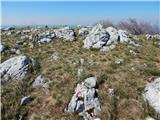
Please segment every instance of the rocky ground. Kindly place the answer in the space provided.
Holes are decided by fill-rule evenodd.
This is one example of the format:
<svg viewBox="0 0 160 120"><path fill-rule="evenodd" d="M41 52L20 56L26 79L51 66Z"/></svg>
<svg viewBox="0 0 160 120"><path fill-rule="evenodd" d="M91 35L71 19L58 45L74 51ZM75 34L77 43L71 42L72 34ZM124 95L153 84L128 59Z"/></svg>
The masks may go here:
<svg viewBox="0 0 160 120"><path fill-rule="evenodd" d="M7 28L1 30L1 42L0 46L1 56L0 72L1 76L1 114L2 120L24 120L22 119L31 120L98 120L160 120L160 35L133 35L126 31L117 29L112 27L104 28L102 25L98 24L94 26L70 28L71 27L64 27L60 28L54 27L32 28L33 27L19 28Z"/></svg>

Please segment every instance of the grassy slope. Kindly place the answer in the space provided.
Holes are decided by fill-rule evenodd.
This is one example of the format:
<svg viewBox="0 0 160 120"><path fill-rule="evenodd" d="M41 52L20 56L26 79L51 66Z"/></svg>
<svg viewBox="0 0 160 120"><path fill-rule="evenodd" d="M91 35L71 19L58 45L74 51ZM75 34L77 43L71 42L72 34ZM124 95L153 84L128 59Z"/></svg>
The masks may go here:
<svg viewBox="0 0 160 120"><path fill-rule="evenodd" d="M100 52L96 50L89 50L82 48L82 39L80 38L73 42L64 42L61 40L53 41L50 43L40 46L36 46L32 49L28 48L28 45L20 48L22 54L26 55L32 58L38 62L37 68L35 72L24 80L26 82L12 82L2 87L2 120L14 119L18 112L22 114L27 114L26 118L32 120L65 120L69 120L82 119L76 115L69 115L63 111L70 99L74 91L76 84L89 76L96 76L98 80L99 86L99 95L101 103L102 109L101 116L102 120L116 120L114 119L123 120L143 120L147 115L151 115L152 117L156 117L154 110L144 101L142 95L147 79L153 76L160 76L160 49L155 46L155 41L148 41L141 37L140 41L143 46L136 48L130 48L123 44L119 44L117 48L109 52ZM47 93L40 89L33 88L30 84L31 82L39 73L43 74L46 80L49 80L53 81ZM21 97L26 95L32 95L35 99L28 105L24 107L19 106L19 102ZM15 41L19 39L19 37L10 37L2 36L2 42L4 42L11 47L15 47ZM50 58L54 52L58 52L60 55L57 61ZM6 54L2 54L2 62L10 57L16 55ZM124 62L120 65L115 64L115 60L118 58L123 58ZM84 71L79 79L77 75L77 70L82 67ZM116 96L110 96L108 92L108 88L113 88ZM129 53L130 49L137 51L138 55L134 56ZM82 66L80 63L80 59L84 59L84 63Z"/></svg>

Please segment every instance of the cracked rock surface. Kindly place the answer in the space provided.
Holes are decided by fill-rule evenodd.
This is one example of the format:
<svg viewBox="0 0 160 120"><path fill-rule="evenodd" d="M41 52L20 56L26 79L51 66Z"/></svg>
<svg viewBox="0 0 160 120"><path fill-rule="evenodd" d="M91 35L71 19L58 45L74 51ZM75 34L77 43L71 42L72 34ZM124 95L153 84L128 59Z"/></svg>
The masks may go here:
<svg viewBox="0 0 160 120"><path fill-rule="evenodd" d="M32 63L30 59L28 57L24 56L16 56L18 57L14 57L7 60L0 64L0 70L1 80L2 82L10 80L21 80L28 74L31 69Z"/></svg>
<svg viewBox="0 0 160 120"><path fill-rule="evenodd" d="M74 113L74 112L79 114L79 115L83 117L84 120L93 120L98 119L97 117L99 114L101 110L100 105L99 98L98 100L98 95L96 87L96 79L95 77L91 77L86 79L85 78L84 82L79 83L75 89L75 92L71 100L70 101L69 105L68 103L68 108L65 110L68 112Z"/></svg>

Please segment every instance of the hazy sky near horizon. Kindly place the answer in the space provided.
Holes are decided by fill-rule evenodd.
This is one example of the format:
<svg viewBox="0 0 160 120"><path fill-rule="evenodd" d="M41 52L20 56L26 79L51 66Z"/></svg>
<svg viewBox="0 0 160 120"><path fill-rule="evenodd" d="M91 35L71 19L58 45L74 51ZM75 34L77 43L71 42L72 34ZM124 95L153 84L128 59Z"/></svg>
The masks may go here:
<svg viewBox="0 0 160 120"><path fill-rule="evenodd" d="M148 22L154 24L156 24L160 26L159 19L160 21L160 2L158 1L140 1L142 2L136 1L131 1L133 2L125 1L116 1L110 2L112 1L91 2L87 2L81 1L77 2L73 1L68 2L42 1L28 1L30 2L24 1L19 2L13 1L2 1L1 3L2 13L1 17L2 17L1 21L2 25L28 25L49 24L63 25L66 24L75 25L79 24L86 25L91 25L95 23L100 20L109 20L115 22L115 23L119 21L128 19L129 18L135 18L139 20Z"/></svg>

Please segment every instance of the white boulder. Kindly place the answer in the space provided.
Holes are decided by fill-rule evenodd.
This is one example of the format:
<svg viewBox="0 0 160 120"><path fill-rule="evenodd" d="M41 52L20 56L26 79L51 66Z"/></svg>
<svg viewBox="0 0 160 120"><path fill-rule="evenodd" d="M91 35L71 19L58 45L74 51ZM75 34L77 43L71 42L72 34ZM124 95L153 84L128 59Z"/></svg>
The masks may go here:
<svg viewBox="0 0 160 120"><path fill-rule="evenodd" d="M34 86L32 87L40 87L44 89L45 90L47 90L49 87L49 83L50 85L51 81L47 82L45 81L43 76L41 75L39 75L34 81L32 85Z"/></svg>
<svg viewBox="0 0 160 120"><path fill-rule="evenodd" d="M107 42L109 39L109 35L107 31L103 28L101 24L96 24L98 25L94 26L84 41L84 46L83 47L88 49L91 48L95 48L100 49L104 46L105 46Z"/></svg>
<svg viewBox="0 0 160 120"><path fill-rule="evenodd" d="M28 57L24 56L16 56L18 57L14 57L7 60L0 64L0 70L1 80L2 82L6 81L10 79L11 80L22 80L29 72L30 71L32 66L32 62Z"/></svg>
<svg viewBox="0 0 160 120"><path fill-rule="evenodd" d="M127 31L123 30L118 30L119 37L119 41L122 43L125 42L129 42L130 40L128 36L129 33Z"/></svg>
<svg viewBox="0 0 160 120"><path fill-rule="evenodd" d="M63 27L65 28L62 28L54 30L54 32L57 38L61 38L67 41L73 41L75 37L75 34L73 30L68 27Z"/></svg>
<svg viewBox="0 0 160 120"><path fill-rule="evenodd" d="M119 43L124 43L124 42L129 44L130 45L137 46L135 47L140 46L134 42L134 41L129 38L129 33L126 31L122 30L118 30L112 27L107 27L109 28L104 29L101 24L97 24L97 25L93 27L91 31L89 33L84 41L84 46L82 47L89 49L89 48L93 48L100 49L100 51L109 51L115 48L117 43L121 42Z"/></svg>
<svg viewBox="0 0 160 120"><path fill-rule="evenodd" d="M160 77L156 79L152 82L147 84L145 88L143 96L144 96L145 100L147 100L149 103L155 110L159 115L160 113Z"/></svg>
<svg viewBox="0 0 160 120"><path fill-rule="evenodd" d="M86 87L87 86L88 88L92 88L96 87L96 78L94 77L90 77L86 79L85 79L84 83Z"/></svg>
<svg viewBox="0 0 160 120"><path fill-rule="evenodd" d="M119 33L118 33L117 29L116 29L112 27L108 27L107 29L106 27L106 31L109 33L110 37L109 41L107 43L108 45L114 42L115 41L117 41L119 37Z"/></svg>
<svg viewBox="0 0 160 120"><path fill-rule="evenodd" d="M97 94L96 83L96 78L92 77L89 78L87 78L83 83L82 81L79 85L78 83L77 86L75 90L75 92L71 100L66 109L67 112L73 112L77 113L85 119L83 120L91 120L98 119L97 116L100 112L101 111L100 104Z"/></svg>

